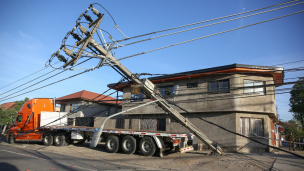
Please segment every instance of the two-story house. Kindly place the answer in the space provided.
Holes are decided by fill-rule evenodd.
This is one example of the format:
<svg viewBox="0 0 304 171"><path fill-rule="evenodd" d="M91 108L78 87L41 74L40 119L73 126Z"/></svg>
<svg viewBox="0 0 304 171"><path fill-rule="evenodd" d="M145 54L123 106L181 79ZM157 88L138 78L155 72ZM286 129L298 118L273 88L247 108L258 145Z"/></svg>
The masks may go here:
<svg viewBox="0 0 304 171"><path fill-rule="evenodd" d="M60 104L60 111L63 112L67 112L69 113L73 111L77 111L75 114L68 116L68 121L69 125L81 125L85 122L87 127L88 126L93 126L94 124L94 119L90 119L98 116L102 116L105 117L117 113L121 111L122 107L121 101L116 101L116 99L112 97L84 90L58 98L56 98L56 104ZM76 122L76 118L78 118L79 122Z"/></svg>
<svg viewBox="0 0 304 171"><path fill-rule="evenodd" d="M237 133L254 138L268 145L276 145L270 140L258 138L256 136L274 138L275 133L274 123L278 122L276 110L276 103L275 86L266 86L269 85L283 82L284 72L282 67L235 64L223 66L161 76L147 78L157 86L156 92L182 108L204 119ZM173 105L174 108L178 111L211 139L219 144L224 151L239 151L243 152L260 151L268 151L272 149L248 140L249 139L230 133L208 123L188 113ZM187 131L183 126L178 123L154 104L130 111L125 114L127 116L124 124L126 129L133 129L171 131ZM131 99L123 101L122 110L129 109L137 105L151 101L142 93L131 94L136 86L126 83L116 84L109 84L108 87L123 92L123 99ZM195 139L195 143L200 143L200 139Z"/></svg>

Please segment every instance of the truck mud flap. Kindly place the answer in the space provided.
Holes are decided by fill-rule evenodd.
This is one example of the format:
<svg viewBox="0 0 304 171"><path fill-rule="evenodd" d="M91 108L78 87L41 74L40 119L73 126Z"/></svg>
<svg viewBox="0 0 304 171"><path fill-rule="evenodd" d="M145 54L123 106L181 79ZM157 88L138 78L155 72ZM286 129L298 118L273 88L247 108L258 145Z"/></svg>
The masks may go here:
<svg viewBox="0 0 304 171"><path fill-rule="evenodd" d="M163 138L158 136L153 136L154 139L156 143L157 147L161 149L161 148L165 148L165 144Z"/></svg>

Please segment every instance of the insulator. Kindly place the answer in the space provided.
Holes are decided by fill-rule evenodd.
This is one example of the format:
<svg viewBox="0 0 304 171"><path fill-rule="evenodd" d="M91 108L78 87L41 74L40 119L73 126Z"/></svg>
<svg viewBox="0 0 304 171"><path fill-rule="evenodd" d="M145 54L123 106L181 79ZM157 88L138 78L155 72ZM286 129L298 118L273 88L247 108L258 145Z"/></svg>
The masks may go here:
<svg viewBox="0 0 304 171"><path fill-rule="evenodd" d="M90 7L88 7L85 12L86 13L89 11Z"/></svg>
<svg viewBox="0 0 304 171"><path fill-rule="evenodd" d="M71 34L75 40L80 41L81 39L78 34L72 33Z"/></svg>
<svg viewBox="0 0 304 171"><path fill-rule="evenodd" d="M69 56L74 57L74 55L72 51L70 49L64 48L63 51Z"/></svg>
<svg viewBox="0 0 304 171"><path fill-rule="evenodd" d="M91 23L93 22L93 21L89 15L84 14L85 19Z"/></svg>
<svg viewBox="0 0 304 171"><path fill-rule="evenodd" d="M87 34L88 34L88 31L85 29L87 28L85 28L80 25L79 24L79 28L82 33Z"/></svg>
<svg viewBox="0 0 304 171"><path fill-rule="evenodd" d="M92 6L92 10L95 15L99 15L100 14L98 10L93 7Z"/></svg>
<svg viewBox="0 0 304 171"><path fill-rule="evenodd" d="M58 60L62 61L66 63L67 62L66 58L62 55L59 55L57 56Z"/></svg>
<svg viewBox="0 0 304 171"><path fill-rule="evenodd" d="M76 29L76 25L72 30L73 33Z"/></svg>
<svg viewBox="0 0 304 171"><path fill-rule="evenodd" d="M55 53L58 54L59 54L61 50L61 48Z"/></svg>
<svg viewBox="0 0 304 171"><path fill-rule="evenodd" d="M101 17L101 15L98 10L93 7L92 8L93 13L99 17Z"/></svg>

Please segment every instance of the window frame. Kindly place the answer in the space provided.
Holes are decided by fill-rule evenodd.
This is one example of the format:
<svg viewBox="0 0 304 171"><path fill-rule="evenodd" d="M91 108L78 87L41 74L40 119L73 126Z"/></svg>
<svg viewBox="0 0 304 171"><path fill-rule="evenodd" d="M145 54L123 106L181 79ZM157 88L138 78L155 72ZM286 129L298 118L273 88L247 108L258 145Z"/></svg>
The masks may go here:
<svg viewBox="0 0 304 171"><path fill-rule="evenodd" d="M249 126L248 126L249 128L248 133L249 131L249 136L247 137L255 137L259 136L263 137L264 135L264 119L262 118L254 118L244 117L240 117L240 134L244 136L246 136L245 130L247 126L246 127L245 123L246 125L245 120L248 119ZM260 120L261 122L260 131L261 131L259 135L255 136L257 135L254 135L254 133L252 129L253 125L252 127L251 122L252 124L251 120Z"/></svg>
<svg viewBox="0 0 304 171"><path fill-rule="evenodd" d="M16 122L19 123L22 121L22 115L18 115L16 119ZM18 120L19 116L21 118L19 122Z"/></svg>
<svg viewBox="0 0 304 171"><path fill-rule="evenodd" d="M170 97L176 95L178 90L178 87L180 86L176 85L170 85L168 86L163 86L158 88L158 92L164 97L167 98L165 97ZM166 90L164 89L169 88L170 88L170 92L171 91L170 95L166 95ZM164 90L165 91L162 90L163 88Z"/></svg>
<svg viewBox="0 0 304 171"><path fill-rule="evenodd" d="M185 84L187 85L187 88L194 88L198 87L198 83L196 82L192 82L194 83L189 83Z"/></svg>
<svg viewBox="0 0 304 171"><path fill-rule="evenodd" d="M266 81L255 80L245 79L243 81L244 88L243 92L245 94L253 94L262 95L266 95L266 87L263 87L263 93L256 93L260 91L255 92L257 91L255 90L260 88L245 88L246 87L245 85L245 81L252 81L250 82L254 84L249 86L257 86L259 85L254 85L255 83L260 82L263 84L261 85L266 85ZM249 89L251 89L254 91L250 92L244 92Z"/></svg>
<svg viewBox="0 0 304 171"><path fill-rule="evenodd" d="M140 94L131 94L131 97L130 102L142 102L145 98L144 94L142 93Z"/></svg>
<svg viewBox="0 0 304 171"><path fill-rule="evenodd" d="M223 80L218 80L212 81L208 81L208 92L214 94L229 93L230 93L230 79L225 79ZM226 81L228 82L228 89L221 89L220 82L223 82ZM210 84L213 83L217 83L217 90L212 90L211 92L210 88ZM221 90L228 90L226 91L220 91ZM219 91L221 92L213 92L215 91Z"/></svg>

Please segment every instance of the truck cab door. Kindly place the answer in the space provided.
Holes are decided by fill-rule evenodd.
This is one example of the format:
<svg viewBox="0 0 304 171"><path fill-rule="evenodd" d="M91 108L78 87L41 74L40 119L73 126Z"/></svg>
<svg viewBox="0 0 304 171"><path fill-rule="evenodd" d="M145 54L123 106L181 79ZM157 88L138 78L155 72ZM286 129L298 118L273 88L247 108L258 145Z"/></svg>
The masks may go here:
<svg viewBox="0 0 304 171"><path fill-rule="evenodd" d="M30 115L26 114L27 116L27 118L24 124L24 126L23 130L26 131L33 131L34 129L34 113L33 111Z"/></svg>
<svg viewBox="0 0 304 171"><path fill-rule="evenodd" d="M15 124L14 122L14 127L11 129L15 132L13 133L14 135L16 140L18 140L20 137L20 133L22 132L23 124L22 118L22 114L18 113L16 120Z"/></svg>

